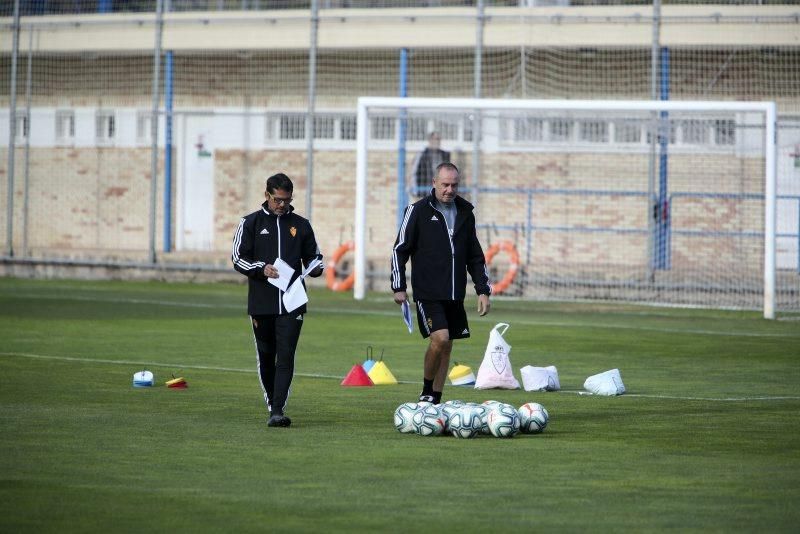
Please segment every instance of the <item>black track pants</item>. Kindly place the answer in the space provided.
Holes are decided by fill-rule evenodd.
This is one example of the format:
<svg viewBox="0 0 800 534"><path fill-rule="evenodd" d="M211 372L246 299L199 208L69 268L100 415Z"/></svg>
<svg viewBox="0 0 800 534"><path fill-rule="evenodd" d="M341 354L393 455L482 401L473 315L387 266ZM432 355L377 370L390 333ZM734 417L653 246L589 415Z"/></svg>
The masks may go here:
<svg viewBox="0 0 800 534"><path fill-rule="evenodd" d="M293 376L295 352L303 323L303 314L291 314L251 316L258 357L258 366L259 376L268 409L274 413L283 413L286 405Z"/></svg>

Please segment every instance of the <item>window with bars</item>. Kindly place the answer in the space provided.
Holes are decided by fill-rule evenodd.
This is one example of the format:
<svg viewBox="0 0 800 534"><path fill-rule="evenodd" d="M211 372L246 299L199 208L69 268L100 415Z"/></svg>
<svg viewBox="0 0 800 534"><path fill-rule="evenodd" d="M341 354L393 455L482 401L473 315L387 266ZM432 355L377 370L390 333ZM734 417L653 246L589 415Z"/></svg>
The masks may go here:
<svg viewBox="0 0 800 534"><path fill-rule="evenodd" d="M283 140L300 140L305 139L305 115L300 113L296 113L292 114L284 114L280 116L279 121L278 139Z"/></svg>
<svg viewBox="0 0 800 534"><path fill-rule="evenodd" d="M55 116L55 123L56 143L62 145L70 145L74 143L75 137L75 113L71 110L57 110Z"/></svg>
<svg viewBox="0 0 800 534"><path fill-rule="evenodd" d="M420 117L414 117L412 118L408 118L406 122L406 140L411 141L426 141L429 133L428 119Z"/></svg>
<svg viewBox="0 0 800 534"><path fill-rule="evenodd" d="M314 139L335 139L336 129L336 121L334 116L314 116Z"/></svg>
<svg viewBox="0 0 800 534"><path fill-rule="evenodd" d="M604 120L581 120L579 123L578 133L579 131L579 141L591 143L608 143L608 122Z"/></svg>
<svg viewBox="0 0 800 534"><path fill-rule="evenodd" d="M553 142L566 142L572 140L574 125L573 121L569 119L554 119L549 121L549 140Z"/></svg>
<svg viewBox="0 0 800 534"><path fill-rule="evenodd" d="M702 145L708 143L708 134L709 128L708 122L700 120L693 119L681 121L681 140L683 144L687 144Z"/></svg>
<svg viewBox="0 0 800 534"><path fill-rule="evenodd" d="M30 122L29 117L26 113L22 112L23 113L17 113L15 118L16 122L15 129L16 127L15 136L15 143L23 143L29 138L30 132Z"/></svg>
<svg viewBox="0 0 800 534"><path fill-rule="evenodd" d="M568 144L578 150L604 144L612 150L615 145L649 145L653 131L668 137L668 143L675 146L718 148L734 145L736 141L736 121L732 119L684 119L658 116L655 120L640 118L596 118L588 116L529 116L485 117L483 127L492 130L492 122L497 121L499 143L521 147L540 148L549 144L563 145ZM474 117L470 114L440 115L427 117L413 116L406 119L406 142L425 143L431 131L438 131L445 142L456 143L469 143L473 140ZM322 141L343 142L349 146L357 137L357 124L355 112L319 112L314 117L314 138ZM268 141L274 143L295 143L306 138L305 112L268 112L266 124ZM370 139L383 142L398 141L399 117L392 115L370 117L369 130ZM137 131L149 137L149 115L140 117L142 122Z"/></svg>
<svg viewBox="0 0 800 534"><path fill-rule="evenodd" d="M113 111L100 110L96 112L95 121L95 134L97 145L107 145L113 143L116 135L116 122L115 115Z"/></svg>
<svg viewBox="0 0 800 534"><path fill-rule="evenodd" d="M526 117L514 119L513 124L513 132L512 139L516 142L541 142L544 137L544 128L545 122L542 118Z"/></svg>
<svg viewBox="0 0 800 534"><path fill-rule="evenodd" d="M714 132L714 141L716 145L735 145L735 138L736 128L735 121L731 120L715 120L713 124Z"/></svg>
<svg viewBox="0 0 800 534"><path fill-rule="evenodd" d="M266 116L266 140L271 143L291 142L293 144L306 139L306 114L299 112L269 112ZM313 131L314 138L323 141L355 141L357 133L357 123L355 114L323 112L314 114Z"/></svg>
<svg viewBox="0 0 800 534"><path fill-rule="evenodd" d="M641 142L642 136L642 125L641 121L631 120L614 121L612 124L614 132L613 139L615 143L626 144L637 144Z"/></svg>
<svg viewBox="0 0 800 534"><path fill-rule="evenodd" d="M431 131L436 131L440 133L442 140L453 141L457 141L459 138L459 124L460 120L457 118L441 118L433 120L433 127Z"/></svg>
<svg viewBox="0 0 800 534"><path fill-rule="evenodd" d="M393 117L373 117L370 122L370 136L372 139L383 140L390 140L396 138L396 119Z"/></svg>
<svg viewBox="0 0 800 534"><path fill-rule="evenodd" d="M137 114L136 130L137 134L137 145L150 145L152 138L152 112L148 111L139 111Z"/></svg>
<svg viewBox="0 0 800 534"><path fill-rule="evenodd" d="M345 140L355 140L357 136L357 121L355 116L341 116L339 122L340 139Z"/></svg>

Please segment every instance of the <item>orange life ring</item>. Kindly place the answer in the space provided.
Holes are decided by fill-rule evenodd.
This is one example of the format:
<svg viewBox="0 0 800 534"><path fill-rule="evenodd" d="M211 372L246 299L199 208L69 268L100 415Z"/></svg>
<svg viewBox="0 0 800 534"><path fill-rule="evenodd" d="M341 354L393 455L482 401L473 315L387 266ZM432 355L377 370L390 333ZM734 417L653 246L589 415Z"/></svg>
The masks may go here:
<svg viewBox="0 0 800 534"><path fill-rule="evenodd" d="M334 291L346 291L352 288L354 284L354 272L351 272L350 275L343 279L336 278L336 265L347 252L353 251L355 247L354 242L350 241L338 247L334 252L326 267L326 277L327 287Z"/></svg>
<svg viewBox="0 0 800 534"><path fill-rule="evenodd" d="M519 265L519 256L514 244L509 241L502 241L492 245L487 251L485 255L486 264L491 264L491 261L498 252L502 251L506 252L509 256L510 265L508 270L500 281L492 285L492 294L499 294L506 290L512 283L516 275Z"/></svg>

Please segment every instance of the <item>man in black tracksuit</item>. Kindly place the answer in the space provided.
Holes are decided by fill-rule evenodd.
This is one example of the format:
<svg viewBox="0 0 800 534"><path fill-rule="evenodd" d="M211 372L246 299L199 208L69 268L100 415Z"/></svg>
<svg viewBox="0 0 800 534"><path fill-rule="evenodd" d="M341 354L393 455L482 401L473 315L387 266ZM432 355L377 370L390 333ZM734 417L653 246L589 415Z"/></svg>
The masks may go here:
<svg viewBox="0 0 800 534"><path fill-rule="evenodd" d="M242 218L236 230L233 242L232 259L235 269L249 278L248 313L251 319L258 356L258 370L265 401L270 412L269 426L288 427L292 422L284 413L293 376L295 353L306 309L305 304L288 313L282 301L283 291L267 281L268 278L279 278L278 270L273 264L280 258L295 270L291 282L296 279L307 265L315 259L322 259L312 228L308 220L294 213L291 205L293 184L285 174L278 173L266 181L265 201L260 209ZM322 273L321 265L308 275L316 277Z"/></svg>
<svg viewBox="0 0 800 534"><path fill-rule="evenodd" d="M455 165L445 162L437 166L430 195L409 206L406 210L393 250L391 262L391 284L395 302L401 304L408 299L405 266L410 256L412 265L411 282L417 313L418 325L423 338L431 338L425 354L423 389L419 400L440 404L454 339L467 338L470 334L463 303L466 291L466 273L470 273L478 298L478 312L482 316L490 311L489 297L491 290L484 255L477 236L472 205L457 195L460 173Z"/></svg>

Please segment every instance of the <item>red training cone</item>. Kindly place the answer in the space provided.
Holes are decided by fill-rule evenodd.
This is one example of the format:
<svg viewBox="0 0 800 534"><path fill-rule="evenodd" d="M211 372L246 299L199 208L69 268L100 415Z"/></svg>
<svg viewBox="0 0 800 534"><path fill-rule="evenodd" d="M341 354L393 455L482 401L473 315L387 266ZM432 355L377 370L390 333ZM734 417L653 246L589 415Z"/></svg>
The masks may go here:
<svg viewBox="0 0 800 534"><path fill-rule="evenodd" d="M353 365L353 367L345 377L341 383L342 386L372 386L373 382L360 364Z"/></svg>

